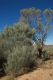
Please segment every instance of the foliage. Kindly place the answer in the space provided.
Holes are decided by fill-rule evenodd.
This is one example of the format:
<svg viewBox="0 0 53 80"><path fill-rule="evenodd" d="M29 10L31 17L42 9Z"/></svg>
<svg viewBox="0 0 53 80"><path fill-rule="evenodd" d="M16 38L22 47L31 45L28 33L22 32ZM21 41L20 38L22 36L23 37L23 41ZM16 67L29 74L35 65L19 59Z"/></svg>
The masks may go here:
<svg viewBox="0 0 53 80"><path fill-rule="evenodd" d="M36 31L34 36L33 39L36 43L39 43L37 44L37 49L38 49L39 54L41 58L40 49L42 53L42 51L44 46L44 43L46 41L47 35L49 30L51 26L51 23L53 19L53 10L50 9L45 9L44 11L41 11L40 9L37 9L37 8L29 8L29 9L23 9L23 10L21 10L21 14L22 14L21 16L23 17L26 23L28 23L30 27L33 28L34 27ZM38 46L38 45L40 45ZM39 47L40 46L40 47Z"/></svg>
<svg viewBox="0 0 53 80"><path fill-rule="evenodd" d="M49 60L50 59L49 55L45 49L42 53L42 56L43 60Z"/></svg>
<svg viewBox="0 0 53 80"><path fill-rule="evenodd" d="M17 74L22 71L19 70L22 70L23 67L23 70L26 66L27 69L33 68L34 67L36 63L35 64L36 59L35 50L33 49L32 38L34 34L34 29L30 29L29 25L23 22L19 22L19 23L14 25L14 27L8 27L1 33L0 40L1 41L0 44L0 51L1 55L0 56L3 56L5 58L6 62L3 62L2 65L2 69L6 70L5 71L5 73L7 73L11 74L12 72L12 74L17 72ZM3 65L4 63L4 67L3 69ZM29 58L29 62L28 60ZM24 72L26 70L23 71Z"/></svg>
<svg viewBox="0 0 53 80"><path fill-rule="evenodd" d="M15 48L11 54L10 53L7 59L7 63L6 70L7 74L12 74L16 76L17 75L23 74L23 73L32 69L37 66L35 65L37 64L36 61L36 55L34 50L32 46L31 47L29 46L17 46L16 49ZM32 49L33 49L33 50L32 51Z"/></svg>
<svg viewBox="0 0 53 80"><path fill-rule="evenodd" d="M11 74L15 75L16 74L18 75L33 69L35 67L37 67L37 55L39 52L39 57L42 57L42 55L44 60L48 59L48 54L47 56L46 52L43 52L44 44L45 40L46 40L49 28L53 18L53 10L49 10L51 9L47 10L47 9L43 11L42 11L39 9L33 8L29 8L31 9L27 9L21 10L21 14L22 14L20 18L19 22L12 26L7 26L4 30L4 31L0 33L0 62L1 60L0 65L0 71L3 71L4 73ZM36 46L32 43L35 42ZM37 47L37 50L36 49L35 47ZM38 53L37 51L38 50Z"/></svg>

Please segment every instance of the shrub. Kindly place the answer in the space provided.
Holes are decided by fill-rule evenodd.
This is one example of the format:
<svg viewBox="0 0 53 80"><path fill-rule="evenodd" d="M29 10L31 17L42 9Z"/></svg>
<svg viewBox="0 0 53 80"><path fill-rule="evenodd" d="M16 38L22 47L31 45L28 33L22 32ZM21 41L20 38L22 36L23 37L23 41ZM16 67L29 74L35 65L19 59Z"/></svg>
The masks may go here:
<svg viewBox="0 0 53 80"><path fill-rule="evenodd" d="M6 59L4 55L0 49L0 77L4 76L5 72L4 69L4 63L6 63Z"/></svg>
<svg viewBox="0 0 53 80"><path fill-rule="evenodd" d="M42 53L42 58L43 60L47 60L50 59L49 55L46 51L45 49Z"/></svg>
<svg viewBox="0 0 53 80"><path fill-rule="evenodd" d="M35 66L36 68L37 63L36 62L36 55L34 50L33 47L29 46L17 46L15 50L12 50L14 51L10 54L9 55L7 59L6 72L8 74L19 75L29 71L30 70L32 70Z"/></svg>
<svg viewBox="0 0 53 80"><path fill-rule="evenodd" d="M35 30L34 32L34 28L33 31L29 26L29 25L23 22L19 22L16 26L15 24L13 28L13 25L12 27L8 27L1 33L0 38L0 53L3 54L4 58L5 56L6 62L4 62L2 63L2 67L3 69L3 64L5 64L4 69L7 74L13 74L13 76L16 72L16 74L20 74L24 72L25 71L31 70L36 64L36 57L35 50L33 48L32 41L34 34Z"/></svg>

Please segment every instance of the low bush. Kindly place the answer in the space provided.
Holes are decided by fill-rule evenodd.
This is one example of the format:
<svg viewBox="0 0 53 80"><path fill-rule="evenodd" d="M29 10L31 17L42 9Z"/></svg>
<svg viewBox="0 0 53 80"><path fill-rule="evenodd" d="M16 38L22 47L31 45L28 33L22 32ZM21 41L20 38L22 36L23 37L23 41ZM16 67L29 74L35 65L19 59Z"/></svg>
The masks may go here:
<svg viewBox="0 0 53 80"><path fill-rule="evenodd" d="M50 59L49 55L45 49L42 53L42 59L45 60L49 60Z"/></svg>

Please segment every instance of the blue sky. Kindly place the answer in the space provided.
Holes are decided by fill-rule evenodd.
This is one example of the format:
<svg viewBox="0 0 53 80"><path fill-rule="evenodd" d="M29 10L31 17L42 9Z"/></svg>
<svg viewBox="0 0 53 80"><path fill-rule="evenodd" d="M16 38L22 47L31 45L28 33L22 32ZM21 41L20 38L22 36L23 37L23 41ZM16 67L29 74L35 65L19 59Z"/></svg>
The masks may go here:
<svg viewBox="0 0 53 80"><path fill-rule="evenodd" d="M53 0L0 0L0 31L4 29L5 25L11 25L17 22L20 16L20 10L24 8L28 8L35 7L40 9L43 10L46 8L50 8L53 9ZM49 44L53 44L53 29L51 29L50 32L49 37L48 35L47 42L45 43Z"/></svg>

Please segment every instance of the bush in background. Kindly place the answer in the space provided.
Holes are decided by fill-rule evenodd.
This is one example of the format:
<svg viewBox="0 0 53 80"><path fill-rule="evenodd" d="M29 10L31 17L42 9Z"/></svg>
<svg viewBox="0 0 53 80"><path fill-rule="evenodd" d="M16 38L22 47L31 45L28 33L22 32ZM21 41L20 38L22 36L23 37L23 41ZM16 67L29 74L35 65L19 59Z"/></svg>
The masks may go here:
<svg viewBox="0 0 53 80"><path fill-rule="evenodd" d="M45 60L49 60L50 58L50 57L46 50L45 49L42 53L42 59Z"/></svg>

